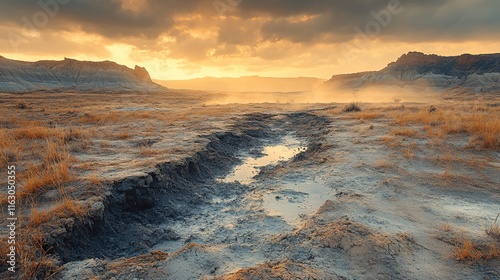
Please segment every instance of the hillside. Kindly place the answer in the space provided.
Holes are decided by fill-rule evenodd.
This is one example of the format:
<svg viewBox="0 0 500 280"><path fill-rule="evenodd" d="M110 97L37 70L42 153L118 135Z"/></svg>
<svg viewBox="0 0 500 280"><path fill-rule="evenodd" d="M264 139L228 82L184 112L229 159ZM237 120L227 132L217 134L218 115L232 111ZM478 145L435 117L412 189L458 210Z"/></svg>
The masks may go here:
<svg viewBox="0 0 500 280"><path fill-rule="evenodd" d="M343 88L344 89L360 89L375 86L385 86L411 88L419 90L429 90L478 93L496 92L500 91L500 54L495 54L475 55L465 54L458 56L447 57L435 55L429 55L417 52L411 52L402 56L395 62L391 63L385 68L379 71L367 72L343 75L335 75L328 81L322 85L323 89Z"/></svg>
<svg viewBox="0 0 500 280"><path fill-rule="evenodd" d="M14 93L18 93L40 91L61 91L65 90L84 91L152 91L164 89L163 87L153 83L146 69L138 66L134 69L109 61L98 62L82 61L66 58L61 61L47 61L27 62L12 60L0 56L0 92Z"/></svg>

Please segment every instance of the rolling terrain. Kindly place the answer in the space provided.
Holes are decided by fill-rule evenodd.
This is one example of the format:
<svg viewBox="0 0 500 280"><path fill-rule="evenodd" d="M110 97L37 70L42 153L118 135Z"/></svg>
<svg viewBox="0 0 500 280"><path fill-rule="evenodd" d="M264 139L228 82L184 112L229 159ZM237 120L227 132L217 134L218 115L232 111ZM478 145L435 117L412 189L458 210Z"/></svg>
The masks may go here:
<svg viewBox="0 0 500 280"><path fill-rule="evenodd" d="M336 75L322 85L322 90L362 90L368 88L373 88L402 90L442 92L459 93L500 93L500 54L494 54L476 55L464 54L460 56L447 57L435 55L429 55L417 52L410 52L400 57L396 62L390 63L387 67L379 71L365 72L342 75Z"/></svg>
<svg viewBox="0 0 500 280"><path fill-rule="evenodd" d="M27 63L7 61L16 77L1 76L18 87L5 87L0 97L0 168L16 165L16 202L19 206L18 271L15 277L7 271L8 243L0 242L0 279L369 279L500 279L500 229L498 219L500 200L500 96L493 91L469 93L460 98L448 91L449 87L435 82L432 102L422 99L420 93L409 92L418 102L404 100L345 103L335 100L334 90L312 102L311 94L271 94L271 98L259 99L271 93L240 93L248 97L237 104L220 102L220 92L167 90L152 83L144 68L134 70L109 62L91 63L66 60L62 62ZM488 64L480 57L460 69L454 59L412 54L387 67L388 79L357 84L346 78L343 87L366 86L380 83L398 87L402 92L418 83L412 77L436 75L469 79L472 75L495 74L494 55ZM8 204L5 186L0 199L2 208ZM367 76L380 77L380 73L372 72ZM7 227L5 218L0 226Z"/></svg>
<svg viewBox="0 0 500 280"><path fill-rule="evenodd" d="M153 83L146 69L137 65L133 70L127 67L110 61L99 62L79 61L67 58L61 61L47 61L27 62L12 60L0 56L0 92L13 93L21 93L41 91L49 92L74 91L86 92L93 91L124 92L122 91L154 91L165 90L162 86Z"/></svg>

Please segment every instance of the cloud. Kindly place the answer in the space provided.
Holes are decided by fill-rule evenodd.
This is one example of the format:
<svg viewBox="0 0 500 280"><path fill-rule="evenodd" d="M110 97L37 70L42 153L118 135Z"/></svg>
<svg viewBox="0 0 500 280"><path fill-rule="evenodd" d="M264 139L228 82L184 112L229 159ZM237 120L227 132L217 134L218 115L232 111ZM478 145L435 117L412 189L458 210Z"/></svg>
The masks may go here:
<svg viewBox="0 0 500 280"><path fill-rule="evenodd" d="M466 42L495 41L500 27L500 0L357 0L345 1L321 0L244 0L235 8L227 11L221 17L213 5L213 0L17 0L0 2L0 32L5 35L0 37L0 52L13 53L8 34L14 34L24 39L16 49L19 53L42 54L58 54L62 56L73 56L84 53L91 57L110 57L107 45L122 44L131 46L135 59L141 54L146 57L179 60L178 65L189 65L190 70L199 68L191 66L200 64L220 67L242 63L253 69L264 61L272 62L275 67L290 65L313 68L315 63L325 67L329 63L340 61L339 53L341 43L351 43L361 35L356 30L374 31L368 39L378 44L396 44L410 46L420 43L435 43L450 42L456 44ZM398 1L400 12L387 15L387 6ZM46 14L47 23L41 25L35 23L44 19L42 13ZM362 49L354 51L360 56L366 55ZM374 21L379 27L370 26ZM226 3L230 0L215 0ZM377 23L377 14L381 15Z"/></svg>
<svg viewBox="0 0 500 280"><path fill-rule="evenodd" d="M374 18L371 12L378 12L385 9L390 1L370 0L341 1L321 0L309 1L297 0L244 0L236 11L230 11L231 17L237 18L241 23L240 27L260 25L260 34L266 40L287 40L293 42L308 42L322 39L327 35L340 41L347 40L355 35L353 28L357 26L362 27ZM58 4L60 11L52 19L47 29L63 30L78 28L83 31L114 39L132 37L140 37L155 39L176 27L177 19L185 17L196 17L199 23L210 24L217 15L209 0L186 0L182 1L166 0L59 0L68 4ZM444 35L449 38L461 39L475 36L494 35L500 25L500 1L488 0L391 0L400 2L404 10L400 16L395 15L387 29L380 36L398 35L401 40L412 40L417 34L420 39L435 40ZM43 11L38 1L25 0L2 1L0 12L0 23L23 25L22 17L31 19L36 12ZM227 37L234 34L227 25L220 28L219 40L241 44L251 44L254 40L243 40L242 36ZM58 0L40 0L50 9Z"/></svg>

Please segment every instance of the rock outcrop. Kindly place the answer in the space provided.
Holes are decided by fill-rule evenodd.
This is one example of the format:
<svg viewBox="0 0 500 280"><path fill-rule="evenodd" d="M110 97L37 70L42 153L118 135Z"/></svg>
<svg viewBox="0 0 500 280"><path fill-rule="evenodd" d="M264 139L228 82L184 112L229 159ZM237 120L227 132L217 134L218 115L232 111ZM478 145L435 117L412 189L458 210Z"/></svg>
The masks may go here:
<svg viewBox="0 0 500 280"><path fill-rule="evenodd" d="M113 92L142 91L157 91L166 89L158 84L153 83L146 69L138 66L134 69L109 61L98 62L82 61L66 58L61 61L49 61L25 62L8 59L0 56L0 92L17 93L44 91L100 91Z"/></svg>
<svg viewBox="0 0 500 280"><path fill-rule="evenodd" d="M500 54L494 54L476 55L464 54L460 56L446 57L435 55L428 55L417 52L411 52L402 56L395 62L391 63L385 68L379 71L356 73L357 74L336 75L322 85L323 89L341 88L346 89L359 89L372 86L411 87L415 89L429 89L441 91L447 91L475 93L500 92Z"/></svg>

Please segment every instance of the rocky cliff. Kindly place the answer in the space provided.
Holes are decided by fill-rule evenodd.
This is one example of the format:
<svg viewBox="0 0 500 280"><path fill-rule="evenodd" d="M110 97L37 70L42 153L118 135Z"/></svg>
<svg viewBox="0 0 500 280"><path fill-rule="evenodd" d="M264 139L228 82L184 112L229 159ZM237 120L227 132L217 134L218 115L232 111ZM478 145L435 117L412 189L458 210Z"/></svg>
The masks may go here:
<svg viewBox="0 0 500 280"><path fill-rule="evenodd" d="M475 93L496 92L500 92L500 54L475 55L465 54L460 56L446 57L435 55L428 55L417 52L411 52L402 56L395 62L391 63L385 68L379 71L342 75L335 75L330 80L323 84L324 89L340 88L349 89L359 89L372 86L388 86L405 88L406 87L417 89L429 89L433 90Z"/></svg>
<svg viewBox="0 0 500 280"><path fill-rule="evenodd" d="M153 83L146 69L138 66L133 69L127 67L110 61L97 62L81 61L66 58L61 61L49 61L25 62L8 59L0 56L0 92L18 93L40 91L63 91L67 90L80 91L110 91L114 92L127 91L156 91L166 89L161 86Z"/></svg>

